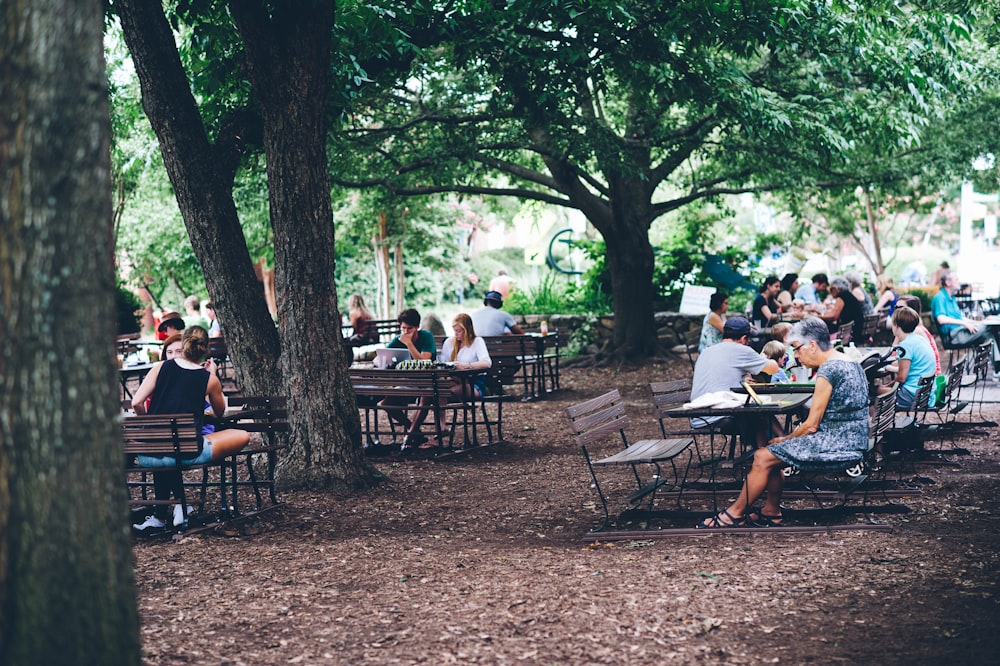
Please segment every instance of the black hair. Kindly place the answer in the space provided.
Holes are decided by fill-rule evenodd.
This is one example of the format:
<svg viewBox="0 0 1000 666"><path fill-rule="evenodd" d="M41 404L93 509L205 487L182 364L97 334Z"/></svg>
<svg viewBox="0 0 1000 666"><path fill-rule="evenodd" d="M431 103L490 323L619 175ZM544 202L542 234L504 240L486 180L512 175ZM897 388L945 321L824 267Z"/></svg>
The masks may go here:
<svg viewBox="0 0 1000 666"><path fill-rule="evenodd" d="M728 299L728 293L721 291L717 291L711 295L709 303L710 310L714 311L720 308L724 302Z"/></svg>
<svg viewBox="0 0 1000 666"><path fill-rule="evenodd" d="M418 310L412 309L406 309L399 313L397 320L400 324L404 323L410 326L419 328L421 318Z"/></svg>

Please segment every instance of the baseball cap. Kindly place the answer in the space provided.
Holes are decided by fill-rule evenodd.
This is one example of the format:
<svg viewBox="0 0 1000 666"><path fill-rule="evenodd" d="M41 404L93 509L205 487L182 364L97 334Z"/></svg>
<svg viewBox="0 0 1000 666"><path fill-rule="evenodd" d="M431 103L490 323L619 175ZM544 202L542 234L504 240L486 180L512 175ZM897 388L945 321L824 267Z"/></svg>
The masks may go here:
<svg viewBox="0 0 1000 666"><path fill-rule="evenodd" d="M488 291L484 297L484 305L486 301L494 301L499 305L497 306L502 306L503 300L502 295L497 291Z"/></svg>
<svg viewBox="0 0 1000 666"><path fill-rule="evenodd" d="M723 332L724 337L738 338L751 333L751 326L749 322L746 318L739 316L727 319L724 323Z"/></svg>

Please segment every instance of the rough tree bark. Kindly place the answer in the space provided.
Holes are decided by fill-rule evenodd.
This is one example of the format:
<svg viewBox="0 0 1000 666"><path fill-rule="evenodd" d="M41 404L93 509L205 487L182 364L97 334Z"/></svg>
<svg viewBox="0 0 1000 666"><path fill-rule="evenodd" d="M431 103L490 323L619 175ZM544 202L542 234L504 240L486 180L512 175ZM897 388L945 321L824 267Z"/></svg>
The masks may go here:
<svg viewBox="0 0 1000 666"><path fill-rule="evenodd" d="M346 369L336 301L333 223L326 166L324 111L328 85L333 3L282 3L271 19L261 3L234 3L229 7L243 36L251 82L260 104L274 242L278 326L275 330L255 277L232 199L232 179L239 162L231 152L236 140L220 131L214 150L208 140L160 3L120 0L115 4L142 87L143 103L157 136L188 232L227 336L227 345L245 381L245 392L286 394L290 400L291 449L279 462L278 481L282 488L362 488L375 482L374 470L362 458L360 419Z"/></svg>
<svg viewBox="0 0 1000 666"><path fill-rule="evenodd" d="M139 664L140 646L128 524L127 495L123 481L117 417L119 410L113 339L115 334L110 157L110 120L102 45L103 7L99 1L51 0L28 3L2 0L0 8L0 341L0 664Z"/></svg>
<svg viewBox="0 0 1000 666"><path fill-rule="evenodd" d="M239 159L239 145L233 137L220 134L214 145L210 143L178 54L173 35L160 3L123 0L113 3L141 85L143 108L158 138L164 163L196 256L202 268L208 290L226 336L227 345L244 392L250 395L271 395L284 393L278 362L280 350L279 338L259 285L240 224L232 194L232 185Z"/></svg>
<svg viewBox="0 0 1000 666"><path fill-rule="evenodd" d="M290 400L294 446L282 461L279 473L284 486L326 487L340 485L357 488L374 483L374 471L364 460L359 415L347 368L336 295L334 231L326 150L326 102L330 81L329 62L335 4L323 2L284 2L269 14L262 4L234 0L228 4L244 43L248 75L261 107L271 218L274 233L276 289L283 369Z"/></svg>

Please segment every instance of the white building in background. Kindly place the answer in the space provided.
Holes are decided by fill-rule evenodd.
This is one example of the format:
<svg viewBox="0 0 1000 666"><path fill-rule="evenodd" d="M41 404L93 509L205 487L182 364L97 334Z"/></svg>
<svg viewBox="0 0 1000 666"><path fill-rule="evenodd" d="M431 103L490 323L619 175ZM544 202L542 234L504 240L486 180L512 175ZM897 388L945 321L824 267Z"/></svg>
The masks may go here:
<svg viewBox="0 0 1000 666"><path fill-rule="evenodd" d="M972 284L973 296L977 298L995 298L1000 292L1000 246L998 240L997 204L1000 199L1000 195L975 193L972 183L967 182L962 185L960 212L960 229L959 250L956 264L952 266L957 272L961 282Z"/></svg>

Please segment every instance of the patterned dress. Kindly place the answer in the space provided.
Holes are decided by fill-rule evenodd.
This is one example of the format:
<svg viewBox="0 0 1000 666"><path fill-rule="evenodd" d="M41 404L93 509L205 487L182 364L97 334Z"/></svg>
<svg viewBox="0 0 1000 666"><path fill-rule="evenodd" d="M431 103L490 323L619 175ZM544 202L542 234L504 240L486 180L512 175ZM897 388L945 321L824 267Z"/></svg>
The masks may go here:
<svg viewBox="0 0 1000 666"><path fill-rule="evenodd" d="M818 370L818 376L826 378L833 386L832 394L818 429L815 433L789 439L768 447L773 454L784 462L806 471L822 471L841 466L846 467L861 460L868 446L869 428L869 396L866 376L859 363L835 359L823 363Z"/></svg>
<svg viewBox="0 0 1000 666"><path fill-rule="evenodd" d="M713 313L710 312L704 316L699 345L699 353L710 347L722 341L722 333L708 322Z"/></svg>

